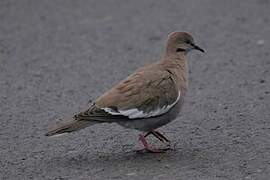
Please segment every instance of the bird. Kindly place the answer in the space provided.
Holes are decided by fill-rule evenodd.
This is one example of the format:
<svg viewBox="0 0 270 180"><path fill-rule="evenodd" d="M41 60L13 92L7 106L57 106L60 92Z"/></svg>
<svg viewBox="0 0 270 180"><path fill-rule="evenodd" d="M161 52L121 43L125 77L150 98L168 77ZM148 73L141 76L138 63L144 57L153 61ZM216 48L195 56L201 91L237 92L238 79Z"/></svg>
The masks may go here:
<svg viewBox="0 0 270 180"><path fill-rule="evenodd" d="M47 136L58 136L85 128L96 124L105 123L116 123L123 127L140 131L138 140L142 143L146 152L157 153L167 151L164 149L152 148L147 141L147 136L152 135L162 142L170 142L168 138L156 129L167 124L176 119L183 105L188 88L188 67L187 54L192 50L197 50L205 52L202 48L195 44L194 39L189 33L185 32L176 31L169 34L166 43L164 52L157 62L140 68L126 78L115 85L109 90L95 100L85 111L75 114L71 120L59 125L45 134Z"/></svg>

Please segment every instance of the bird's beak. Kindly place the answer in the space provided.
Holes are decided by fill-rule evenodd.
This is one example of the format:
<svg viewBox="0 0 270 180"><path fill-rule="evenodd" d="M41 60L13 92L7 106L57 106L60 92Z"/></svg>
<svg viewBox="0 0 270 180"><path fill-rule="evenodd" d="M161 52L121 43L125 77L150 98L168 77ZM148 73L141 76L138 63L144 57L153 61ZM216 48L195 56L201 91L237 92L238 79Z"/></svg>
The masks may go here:
<svg viewBox="0 0 270 180"><path fill-rule="evenodd" d="M194 46L193 44L194 49L198 50L202 52L205 52L203 49L198 46L194 44Z"/></svg>

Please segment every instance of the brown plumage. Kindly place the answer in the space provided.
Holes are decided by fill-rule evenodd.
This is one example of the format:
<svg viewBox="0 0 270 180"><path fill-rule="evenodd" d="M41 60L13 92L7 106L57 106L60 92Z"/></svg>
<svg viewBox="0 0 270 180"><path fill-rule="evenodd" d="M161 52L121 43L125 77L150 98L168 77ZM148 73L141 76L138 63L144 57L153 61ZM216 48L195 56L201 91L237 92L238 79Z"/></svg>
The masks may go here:
<svg viewBox="0 0 270 180"><path fill-rule="evenodd" d="M64 124L49 132L45 135L50 136L75 131L97 123L117 123L128 128L133 128L142 131L151 133L158 138L165 140L163 136L156 132L155 129L170 122L177 117L183 102L183 99L187 91L188 85L188 67L186 55L190 50L195 49L205 52L202 49L195 45L193 38L188 33L182 32L175 32L170 34L166 45L166 49L164 55L159 62L140 68L128 77L113 87L101 96L91 105L89 109L74 116L72 121ZM144 136L140 135L140 139L148 150L155 151L147 146Z"/></svg>

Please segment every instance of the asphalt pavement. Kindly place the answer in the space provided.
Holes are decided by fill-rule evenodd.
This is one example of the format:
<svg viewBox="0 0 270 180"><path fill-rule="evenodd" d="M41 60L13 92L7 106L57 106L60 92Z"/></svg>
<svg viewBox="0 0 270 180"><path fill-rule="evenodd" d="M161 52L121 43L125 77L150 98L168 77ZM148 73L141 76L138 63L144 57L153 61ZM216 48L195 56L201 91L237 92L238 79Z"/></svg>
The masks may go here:
<svg viewBox="0 0 270 180"><path fill-rule="evenodd" d="M51 1L31 0L0 0L0 180L102 180L106 179L161 180L270 180L270 174L270 0L225 1L217 0L147 0L106 1L60 0ZM176 120L161 129L171 140L175 150L162 154L137 154L134 150L142 148L137 139L138 131L126 129L115 124L98 125L58 138L48 138L43 135L59 119L70 118L73 114L86 109L90 102L142 65L157 61L162 53L167 36L171 32L176 30L189 32L194 36L196 43L205 49L208 53L192 52L189 56L190 77L189 90L182 112ZM151 143L162 146L152 138Z"/></svg>

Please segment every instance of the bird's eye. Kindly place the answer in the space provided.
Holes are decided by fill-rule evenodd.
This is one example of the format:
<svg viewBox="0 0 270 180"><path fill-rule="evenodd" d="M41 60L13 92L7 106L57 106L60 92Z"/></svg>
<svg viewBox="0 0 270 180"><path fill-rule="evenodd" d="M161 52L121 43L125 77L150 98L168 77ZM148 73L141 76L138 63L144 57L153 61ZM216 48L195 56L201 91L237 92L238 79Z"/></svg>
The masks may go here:
<svg viewBox="0 0 270 180"><path fill-rule="evenodd" d="M177 48L176 52L182 52L187 51L185 49L181 48Z"/></svg>

